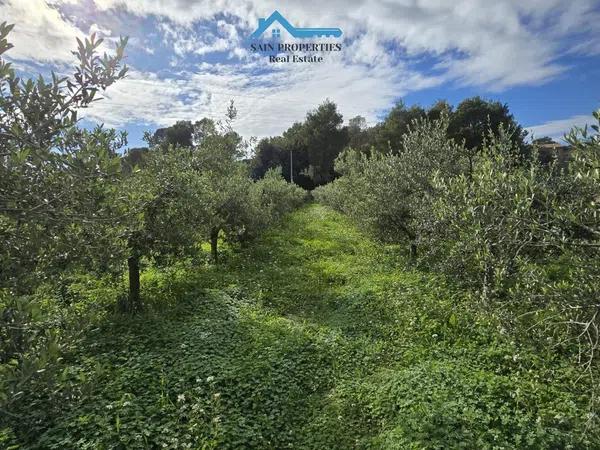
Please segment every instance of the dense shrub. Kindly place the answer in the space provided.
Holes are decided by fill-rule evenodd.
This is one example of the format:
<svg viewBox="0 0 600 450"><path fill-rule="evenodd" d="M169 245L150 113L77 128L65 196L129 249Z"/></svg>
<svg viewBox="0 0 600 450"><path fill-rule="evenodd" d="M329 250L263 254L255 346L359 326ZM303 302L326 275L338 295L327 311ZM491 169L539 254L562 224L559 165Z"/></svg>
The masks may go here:
<svg viewBox="0 0 600 450"><path fill-rule="evenodd" d="M567 138L573 147L569 168L542 165L535 154L528 157L517 151L509 131L501 129L485 136L483 148L475 153L465 151L446 137L447 124L443 116L439 122L415 122L403 142L403 150L397 155L370 156L348 151L338 159L336 168L342 177L314 192L317 199L349 215L387 241L398 243L410 242L415 259L423 268L437 270L451 277L456 284L465 286L488 306L505 304L506 325L520 327L540 342L554 339L558 346L593 371L597 365L593 358L599 346L600 309L598 304L600 248L600 173L599 169L600 141L597 125L589 129L574 129ZM600 122L600 111L594 115Z"/></svg>
<svg viewBox="0 0 600 450"><path fill-rule="evenodd" d="M264 229L281 219L284 215L300 206L306 199L306 191L294 184L286 182L281 173L281 169L269 169L263 178L251 184L243 197L246 202L243 213L238 219L239 224L236 234L231 235L244 245L250 238L254 237Z"/></svg>
<svg viewBox="0 0 600 450"><path fill-rule="evenodd" d="M416 256L421 225L419 221L420 212L428 201L433 191L432 174L441 173L450 176L460 171L463 164L464 148L447 138L448 116L443 114L439 121L432 121L425 119L416 120L409 131L403 138L402 146L403 151L397 154L377 152L373 152L372 156L350 149L345 151L336 161L336 171L344 175L330 185L318 188L314 192L315 198L328 204L354 218L368 229L373 231L384 240L390 242L410 241L411 255Z"/></svg>
<svg viewBox="0 0 600 450"><path fill-rule="evenodd" d="M551 171L531 161L526 164L517 164L510 156L511 141L506 138L494 138L488 143L484 153L477 158L472 171L452 177L439 173L434 175L432 185L435 192L427 206L427 214L419 218L423 226L420 241L426 251L425 258L428 264L456 277L465 283L480 290L483 296L506 293L509 287L506 283L514 282L515 278L528 262L540 255L540 227L549 225L551 210L547 207L560 195L556 188L558 184Z"/></svg>
<svg viewBox="0 0 600 450"><path fill-rule="evenodd" d="M430 266L452 275L455 279L472 287L485 299L505 299L516 305L521 312L534 311L538 324L555 330L557 324L571 328L579 339L586 357L580 354L589 369L593 354L598 346L598 296L600 283L599 222L600 177L598 169L599 147L598 139L575 129L570 138L573 145L573 158L567 170L543 166L533 159L524 164L516 164L502 149L512 144L499 137L489 140L485 153L478 158L472 174L453 177L436 176L434 180L436 194L429 211L427 232L422 235L423 246L428 249L424 259Z"/></svg>

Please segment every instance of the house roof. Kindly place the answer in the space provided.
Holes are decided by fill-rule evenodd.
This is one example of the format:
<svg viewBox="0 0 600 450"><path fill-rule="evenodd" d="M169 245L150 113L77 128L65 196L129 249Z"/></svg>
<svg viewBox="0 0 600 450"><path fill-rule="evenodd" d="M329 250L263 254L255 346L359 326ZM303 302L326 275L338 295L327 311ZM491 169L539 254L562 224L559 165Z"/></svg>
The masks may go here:
<svg viewBox="0 0 600 450"><path fill-rule="evenodd" d="M276 10L266 19L263 18L259 19L259 26L251 36L253 38L258 38L263 34L266 29L276 21L280 23L291 35L298 38L320 36L331 36L338 37L342 35L341 29L337 28L297 28L292 25Z"/></svg>

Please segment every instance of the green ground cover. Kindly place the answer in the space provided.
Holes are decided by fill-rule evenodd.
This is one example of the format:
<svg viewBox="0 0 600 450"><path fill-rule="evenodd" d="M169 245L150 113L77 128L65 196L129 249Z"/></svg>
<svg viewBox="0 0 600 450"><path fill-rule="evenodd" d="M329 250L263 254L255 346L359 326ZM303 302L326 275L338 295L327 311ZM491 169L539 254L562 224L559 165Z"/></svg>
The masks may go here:
<svg viewBox="0 0 600 450"><path fill-rule="evenodd" d="M296 211L245 250L226 254L220 266L180 267L167 271L149 269L143 274L146 299L164 306L133 318L110 319L87 333L84 339L58 362L49 389L47 379L29 380L4 432L4 441L23 444L16 448L107 449L158 448L230 449L247 448L269 449L296 448L331 449L368 448L401 449L442 448L598 448L598 437L586 429L588 400L582 384L575 383L578 369L551 346L541 346L516 329L506 330L495 312L475 307L472 300L437 277L410 268L398 248L380 245L357 230L346 218L325 207L313 204Z"/></svg>

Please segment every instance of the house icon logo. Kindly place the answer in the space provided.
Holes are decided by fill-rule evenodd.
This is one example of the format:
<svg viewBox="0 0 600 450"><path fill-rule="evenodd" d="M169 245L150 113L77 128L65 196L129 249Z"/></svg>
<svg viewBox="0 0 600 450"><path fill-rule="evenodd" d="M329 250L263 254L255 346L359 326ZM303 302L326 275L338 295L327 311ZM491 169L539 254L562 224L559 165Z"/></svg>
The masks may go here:
<svg viewBox="0 0 600 450"><path fill-rule="evenodd" d="M338 28L297 28L291 25L278 11L274 11L268 18L259 18L258 27L250 37L253 39L258 39L274 24L276 25L271 30L271 37L276 38L276 39L281 37L281 30L278 26L284 28L292 37L303 39L303 38L324 37L340 37L342 34L342 30Z"/></svg>

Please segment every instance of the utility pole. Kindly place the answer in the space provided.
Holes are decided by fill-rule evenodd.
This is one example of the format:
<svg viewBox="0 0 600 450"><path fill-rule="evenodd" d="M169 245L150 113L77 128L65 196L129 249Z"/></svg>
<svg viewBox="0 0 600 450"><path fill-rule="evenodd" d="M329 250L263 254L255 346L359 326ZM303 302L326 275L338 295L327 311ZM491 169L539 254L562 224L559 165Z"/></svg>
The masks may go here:
<svg viewBox="0 0 600 450"><path fill-rule="evenodd" d="M294 183L293 176L293 149L290 149L290 182L293 183Z"/></svg>

